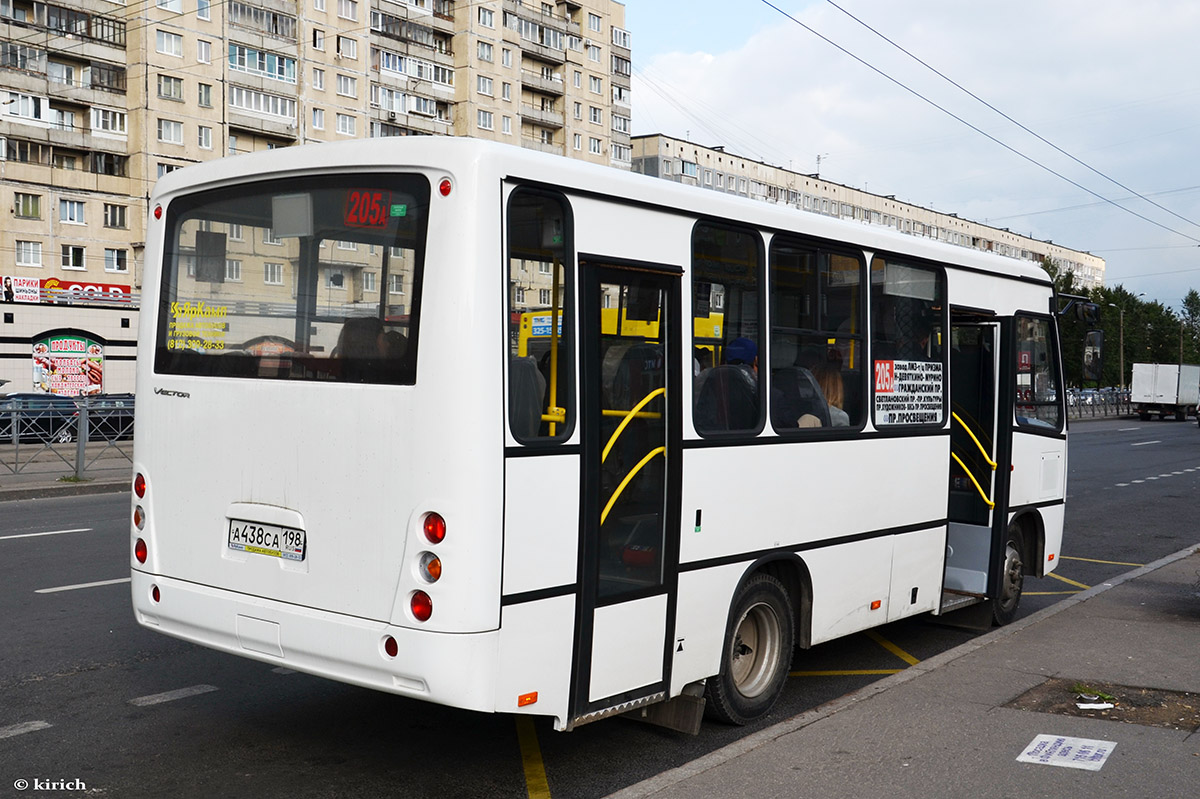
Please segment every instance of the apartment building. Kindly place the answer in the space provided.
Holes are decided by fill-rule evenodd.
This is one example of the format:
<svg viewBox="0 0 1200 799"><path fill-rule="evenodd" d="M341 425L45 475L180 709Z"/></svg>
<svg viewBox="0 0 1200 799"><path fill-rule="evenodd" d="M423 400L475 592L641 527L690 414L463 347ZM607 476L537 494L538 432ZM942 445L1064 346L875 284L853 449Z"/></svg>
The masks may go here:
<svg viewBox="0 0 1200 799"><path fill-rule="evenodd" d="M463 135L487 138L628 169L632 158L630 131L630 34L624 27L624 4L612 0L111 0L71 1L0 0L0 202L10 209L10 223L0 233L0 378L11 381L2 391L33 389L33 346L70 334L110 361L102 391L131 391L148 194L159 177L186 164L256 150L354 138L413 135Z"/></svg>
<svg viewBox="0 0 1200 799"><path fill-rule="evenodd" d="M1101 257L980 223L867 192L730 153L722 147L707 147L664 135L657 134L634 137L632 167L634 172L767 202L784 204L809 212L890 227L906 234L936 239L954 245L993 252L1013 258L1037 262L1047 258L1075 274L1078 284L1087 288L1104 284L1105 261Z"/></svg>

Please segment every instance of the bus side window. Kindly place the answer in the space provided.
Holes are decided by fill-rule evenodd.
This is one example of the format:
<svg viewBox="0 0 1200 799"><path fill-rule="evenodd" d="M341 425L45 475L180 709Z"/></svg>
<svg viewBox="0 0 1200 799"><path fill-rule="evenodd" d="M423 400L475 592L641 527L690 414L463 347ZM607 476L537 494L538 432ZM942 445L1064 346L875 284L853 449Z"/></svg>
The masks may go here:
<svg viewBox="0 0 1200 799"><path fill-rule="evenodd" d="M753 434L761 428L763 402L758 355L763 349L761 337L762 311L762 238L756 231L700 221L693 232L692 287L693 314L694 396L693 418L696 429L701 435L738 432ZM710 359L702 354L712 352L712 368L703 368Z"/></svg>
<svg viewBox="0 0 1200 799"><path fill-rule="evenodd" d="M875 255L870 265L874 419L877 427L920 424L942 425L946 417L946 331L945 274L939 269Z"/></svg>
<svg viewBox="0 0 1200 799"><path fill-rule="evenodd" d="M1058 431L1061 425L1060 394L1058 383L1058 352L1052 332L1051 319L1017 316L1016 321L1016 421L1020 427L1043 432Z"/></svg>
<svg viewBox="0 0 1200 799"><path fill-rule="evenodd" d="M523 443L566 439L570 435L575 416L573 339L570 278L573 260L569 209L562 195L530 189L517 189L510 198L507 211L508 249L507 308L509 363L509 423L513 436Z"/></svg>

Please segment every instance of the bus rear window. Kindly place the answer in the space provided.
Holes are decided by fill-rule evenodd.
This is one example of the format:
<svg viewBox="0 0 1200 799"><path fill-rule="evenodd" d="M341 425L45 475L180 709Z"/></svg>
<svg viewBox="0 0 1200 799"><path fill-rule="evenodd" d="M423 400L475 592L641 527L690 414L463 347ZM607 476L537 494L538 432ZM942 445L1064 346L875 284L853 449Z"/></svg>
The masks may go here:
<svg viewBox="0 0 1200 799"><path fill-rule="evenodd" d="M171 202L167 212L155 356L156 373L387 384L413 384L415 377L419 308L430 189L424 176L390 174L357 174L340 176L267 181L196 194Z"/></svg>

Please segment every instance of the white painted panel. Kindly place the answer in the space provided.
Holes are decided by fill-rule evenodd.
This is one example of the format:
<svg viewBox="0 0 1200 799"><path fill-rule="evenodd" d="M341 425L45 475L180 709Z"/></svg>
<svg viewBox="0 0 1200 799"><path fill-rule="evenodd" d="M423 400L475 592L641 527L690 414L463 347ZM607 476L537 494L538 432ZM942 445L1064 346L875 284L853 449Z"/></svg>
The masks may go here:
<svg viewBox="0 0 1200 799"><path fill-rule="evenodd" d="M594 622L589 701L595 701L654 683L662 679L667 598L666 594L599 608L594 611Z"/></svg>
<svg viewBox="0 0 1200 799"><path fill-rule="evenodd" d="M1062 496L1062 486L1063 474L1062 463L1063 459L1060 450L1041 453L1042 465L1042 474L1040 499L1052 499Z"/></svg>
<svg viewBox="0 0 1200 799"><path fill-rule="evenodd" d="M672 644L671 695L676 695L689 683L715 675L719 671L728 617L734 590L749 564L741 563L682 573L679 575L675 639Z"/></svg>
<svg viewBox="0 0 1200 799"><path fill-rule="evenodd" d="M946 528L936 528L929 530L909 533L894 537L891 592L888 607L888 622L920 613L930 611L940 606L943 561L946 544ZM916 600L912 601L915 588Z"/></svg>
<svg viewBox="0 0 1200 799"><path fill-rule="evenodd" d="M818 643L882 624L888 620L893 538L885 537L803 553L813 584L812 611L812 643ZM873 601L881 601L881 606L873 611L870 606Z"/></svg>
<svg viewBox="0 0 1200 799"><path fill-rule="evenodd" d="M564 596L503 607L498 648L495 711L500 712L552 715L558 719L560 729L568 717L570 693L570 676L574 642L575 596ZM535 704L517 707L517 698L535 691L539 695Z"/></svg>
<svg viewBox="0 0 1200 799"><path fill-rule="evenodd" d="M1065 478L1067 465L1066 452L1066 440L1014 431L1013 436L1013 448L1010 490L1010 505L1014 507L1036 503L1051 499L1062 499L1065 494ZM1052 489L1046 484L1049 478L1054 478L1056 483Z"/></svg>
<svg viewBox="0 0 1200 799"><path fill-rule="evenodd" d="M577 454L539 457L511 458L506 460L503 593L509 595L550 587L576 584L578 561L579 478Z"/></svg>

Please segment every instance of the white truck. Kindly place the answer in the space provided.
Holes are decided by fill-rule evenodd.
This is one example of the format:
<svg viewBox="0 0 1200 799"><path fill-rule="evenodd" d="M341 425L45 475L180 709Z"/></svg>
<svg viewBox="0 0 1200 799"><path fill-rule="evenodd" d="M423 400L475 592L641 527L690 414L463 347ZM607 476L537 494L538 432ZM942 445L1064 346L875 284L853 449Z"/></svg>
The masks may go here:
<svg viewBox="0 0 1200 799"><path fill-rule="evenodd" d="M1141 420L1148 420L1153 413L1163 418L1172 413L1177 420L1184 421L1188 414L1194 414L1200 402L1200 366L1144 363L1134 363L1130 399Z"/></svg>

